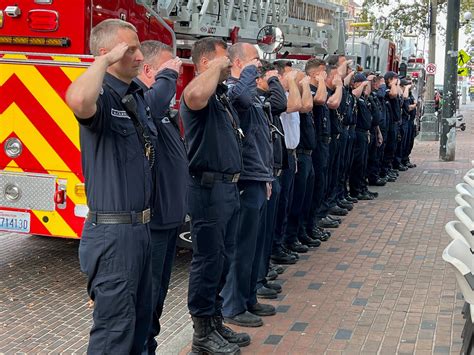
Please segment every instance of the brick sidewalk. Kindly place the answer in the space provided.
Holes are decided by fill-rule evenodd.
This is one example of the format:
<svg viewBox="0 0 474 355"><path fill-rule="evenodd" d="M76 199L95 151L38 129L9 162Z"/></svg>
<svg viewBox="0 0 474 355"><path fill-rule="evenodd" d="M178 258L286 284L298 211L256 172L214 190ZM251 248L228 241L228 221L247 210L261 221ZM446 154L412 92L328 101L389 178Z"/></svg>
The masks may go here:
<svg viewBox="0 0 474 355"><path fill-rule="evenodd" d="M460 312L463 304L453 276L441 256L450 239L444 231L445 223L454 219L454 207L455 185L461 181L464 174L471 166L470 162L474 157L474 104L465 113L467 131L458 133L456 162L438 162L439 142L416 142L412 159L418 166L400 174L398 181L377 189L381 195L377 200L359 202L341 226L333 232L333 237L319 248L302 256L301 261L287 269L279 279L284 291L276 301L270 303L277 307L277 315L265 318L263 328L238 328L251 334L253 344L241 350L245 354L255 353L296 354L438 354L459 353L461 346L461 331L464 323ZM190 350L189 346L180 353L185 354Z"/></svg>

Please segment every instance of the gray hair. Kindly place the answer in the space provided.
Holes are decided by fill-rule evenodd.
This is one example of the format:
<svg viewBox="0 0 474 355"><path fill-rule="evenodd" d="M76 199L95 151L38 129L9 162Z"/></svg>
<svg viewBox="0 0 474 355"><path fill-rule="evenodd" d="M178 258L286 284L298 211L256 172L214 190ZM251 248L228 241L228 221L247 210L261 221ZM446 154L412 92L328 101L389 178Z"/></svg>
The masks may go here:
<svg viewBox="0 0 474 355"><path fill-rule="evenodd" d="M94 56L98 56L100 48L109 48L116 44L114 42L116 36L119 29L127 29L132 31L136 33L137 31L134 25L125 21L118 19L108 19L101 22L94 27L91 32L89 44L90 50Z"/></svg>
<svg viewBox="0 0 474 355"><path fill-rule="evenodd" d="M232 63L238 58L242 60L245 56L245 47L249 44L245 42L237 42L229 47L228 51L229 55L229 58Z"/></svg>
<svg viewBox="0 0 474 355"><path fill-rule="evenodd" d="M163 52L172 52L172 48L169 46L159 41L153 40L148 40L141 43L141 51L144 57L143 63L151 64L152 61Z"/></svg>

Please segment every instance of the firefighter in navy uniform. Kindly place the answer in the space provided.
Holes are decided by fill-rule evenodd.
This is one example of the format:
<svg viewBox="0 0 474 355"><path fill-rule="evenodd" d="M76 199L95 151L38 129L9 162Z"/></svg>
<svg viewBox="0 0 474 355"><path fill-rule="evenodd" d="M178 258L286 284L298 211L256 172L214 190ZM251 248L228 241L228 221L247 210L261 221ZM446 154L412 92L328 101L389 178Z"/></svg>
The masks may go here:
<svg viewBox="0 0 474 355"><path fill-rule="evenodd" d="M359 73L354 76L354 89L363 88L361 94L357 99L358 106L357 111L355 133L356 131L356 139L354 145L354 157L349 184L350 184L350 194L360 200L372 200L375 196L367 192L367 183L366 179L368 151L370 140L370 131L372 123L372 115L370 109L370 104L368 101L368 96L370 93L370 83L363 73Z"/></svg>
<svg viewBox="0 0 474 355"><path fill-rule="evenodd" d="M152 208L152 218L150 223L152 256L152 322L143 354L154 354L158 343L154 339L160 332L160 319L169 285L179 230L184 221L187 210L188 161L184 144L175 118L171 117L169 108L172 99L176 92L176 83L182 62L177 58L173 58L172 48L160 42L151 40L142 43L141 48L144 58L141 72L135 80L143 89L145 93L145 98L151 110L151 115L155 123L158 133L156 141L156 158L158 163L154 165L154 188Z"/></svg>
<svg viewBox="0 0 474 355"><path fill-rule="evenodd" d="M147 112L142 89L132 80L138 73L143 57L134 25L117 19L100 22L91 32L90 47L93 54L98 56L95 61L69 88L65 99L80 123L80 136L82 161L89 211L85 224L79 248L80 269L88 275L88 294L94 302L93 322L88 349L89 354L141 354L147 334L151 317L151 254L149 225L150 217L150 201L152 190L152 176L151 167L154 161L152 140L156 137L156 128Z"/></svg>
<svg viewBox="0 0 474 355"><path fill-rule="evenodd" d="M216 38L204 38L195 43L192 50L192 59L199 74L184 89L180 107L180 115L183 121L188 154L190 179L188 196L189 212L191 217L193 254L189 279L188 306L194 325L192 348L194 352L206 353L236 354L240 352L237 345L244 346L250 344L250 337L244 333L235 333L229 328L223 325L221 291L226 281L232 256L234 252L239 218L239 193L237 185L242 167L241 146L242 136L238 117L227 96L227 87L221 83L230 75L230 62L228 56L226 43Z"/></svg>

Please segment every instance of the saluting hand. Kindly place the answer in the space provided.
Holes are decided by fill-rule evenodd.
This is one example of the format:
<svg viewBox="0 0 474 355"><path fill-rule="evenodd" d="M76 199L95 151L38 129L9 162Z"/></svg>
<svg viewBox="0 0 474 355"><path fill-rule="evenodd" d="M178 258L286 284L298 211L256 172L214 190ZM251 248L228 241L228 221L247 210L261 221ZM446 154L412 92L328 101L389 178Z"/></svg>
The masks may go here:
<svg viewBox="0 0 474 355"><path fill-rule="evenodd" d="M259 59L252 59L252 60L246 63L243 67L244 68L249 67L247 66L252 66L252 65L257 67L257 68L261 67L261 63Z"/></svg>
<svg viewBox="0 0 474 355"><path fill-rule="evenodd" d="M159 72L165 69L170 69L175 71L178 73L179 73L182 65L182 61L177 57L174 58L169 60L162 64L158 70L158 72Z"/></svg>
<svg viewBox="0 0 474 355"><path fill-rule="evenodd" d="M230 60L227 56L223 56L225 57L219 57L215 58L210 61L209 62L209 67L211 68L216 67L220 69L221 71L226 70L227 70L232 66Z"/></svg>
<svg viewBox="0 0 474 355"><path fill-rule="evenodd" d="M277 78L279 77L278 72L277 70L271 70L267 72L266 71L264 78L265 81L267 81L271 78L273 77L277 77Z"/></svg>
<svg viewBox="0 0 474 355"><path fill-rule="evenodd" d="M297 77L298 73L298 71L296 70L292 70L288 72L287 71L286 76L287 80L295 81Z"/></svg>
<svg viewBox="0 0 474 355"><path fill-rule="evenodd" d="M309 85L311 81L311 77L306 75L305 75L301 81L298 83L302 86Z"/></svg>
<svg viewBox="0 0 474 355"><path fill-rule="evenodd" d="M343 83L340 75L335 75L333 81L333 85L335 85L337 87L342 87L343 85Z"/></svg>
<svg viewBox="0 0 474 355"><path fill-rule="evenodd" d="M327 72L325 71L323 71L319 73L316 77L317 80L320 81L325 81L327 78Z"/></svg>
<svg viewBox="0 0 474 355"><path fill-rule="evenodd" d="M113 49L104 55L106 59L108 66L112 65L122 59L129 47L125 42L120 42L122 43L117 44Z"/></svg>

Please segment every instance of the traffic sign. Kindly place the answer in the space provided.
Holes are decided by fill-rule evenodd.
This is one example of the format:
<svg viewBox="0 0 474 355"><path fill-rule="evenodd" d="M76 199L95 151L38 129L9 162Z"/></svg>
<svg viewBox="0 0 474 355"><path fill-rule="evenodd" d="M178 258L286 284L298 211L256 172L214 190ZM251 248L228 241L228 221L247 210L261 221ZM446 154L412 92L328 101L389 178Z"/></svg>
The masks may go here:
<svg viewBox="0 0 474 355"><path fill-rule="evenodd" d="M469 69L467 68L458 68L458 76L468 76L469 74Z"/></svg>
<svg viewBox="0 0 474 355"><path fill-rule="evenodd" d="M432 63L428 63L430 64L427 64L426 69L426 73L430 75L434 75L436 72L436 64Z"/></svg>
<svg viewBox="0 0 474 355"><path fill-rule="evenodd" d="M461 67L465 65L470 61L471 57L463 50L459 50L458 55L458 66Z"/></svg>

